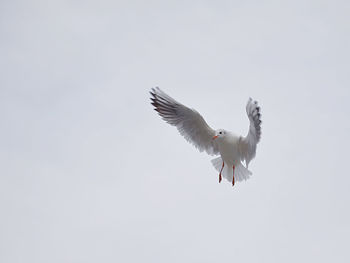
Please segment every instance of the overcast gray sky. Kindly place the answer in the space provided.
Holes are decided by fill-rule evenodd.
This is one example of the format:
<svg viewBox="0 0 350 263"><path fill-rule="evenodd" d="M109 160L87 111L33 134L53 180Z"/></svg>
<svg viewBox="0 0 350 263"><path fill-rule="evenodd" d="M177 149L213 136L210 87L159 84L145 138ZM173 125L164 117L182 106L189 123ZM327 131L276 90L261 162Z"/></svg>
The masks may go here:
<svg viewBox="0 0 350 263"><path fill-rule="evenodd" d="M0 163L0 261L8 263L23 262L243 262L349 262L350 222L349 162L350 36L350 1L117 1L36 1L12 0L0 2ZM236 184L233 189L228 182L218 183L218 176L210 161L213 157L200 153L177 133L176 129L163 122L149 104L149 89L157 85L181 102L199 111L213 128L223 128L245 135L248 129L245 105L249 95L260 102L262 111L262 139L250 168L254 174L249 181Z"/></svg>

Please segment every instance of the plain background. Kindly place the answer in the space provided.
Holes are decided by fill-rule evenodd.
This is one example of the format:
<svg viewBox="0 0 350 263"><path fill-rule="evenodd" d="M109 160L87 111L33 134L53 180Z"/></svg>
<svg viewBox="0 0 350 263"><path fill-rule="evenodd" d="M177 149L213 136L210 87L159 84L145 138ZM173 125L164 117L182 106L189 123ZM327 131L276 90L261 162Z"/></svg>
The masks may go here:
<svg viewBox="0 0 350 263"><path fill-rule="evenodd" d="M36 1L12 0L0 2L0 230L0 261L8 263L23 262L314 262L349 262L350 229L348 151L349 147L350 51L350 1L153 1ZM250 168L253 172L252 178L233 187L227 182L218 183L218 175L210 162L211 157L198 151L184 140L174 128L162 121L150 105L148 93L153 86L158 86L179 101L199 111L213 128L224 128L245 136L249 127L244 107L249 96L259 101L262 111L262 139Z"/></svg>

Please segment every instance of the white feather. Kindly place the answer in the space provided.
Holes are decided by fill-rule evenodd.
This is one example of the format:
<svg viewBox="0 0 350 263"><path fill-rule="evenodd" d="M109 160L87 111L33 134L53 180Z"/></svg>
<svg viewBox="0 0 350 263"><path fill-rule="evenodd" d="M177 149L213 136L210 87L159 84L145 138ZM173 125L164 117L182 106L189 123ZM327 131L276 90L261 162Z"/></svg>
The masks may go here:
<svg viewBox="0 0 350 263"><path fill-rule="evenodd" d="M261 134L261 128L260 109L258 106L257 102L252 100L250 97L249 99L246 106L246 110L250 123L249 130L247 135L245 138L241 137L239 146L241 154L241 160L245 160L247 167L248 167L251 160L255 157L256 153L256 148L257 144L260 140Z"/></svg>
<svg viewBox="0 0 350 263"><path fill-rule="evenodd" d="M156 107L155 109L163 119L170 124L176 126L181 135L189 142L193 144L199 151L205 151L211 155L215 155L219 153L218 150L217 143L211 139L215 135L215 131L208 125L200 114L196 111L187 107L173 99L158 88L154 88L156 89L152 89L151 95L153 96L152 100L152 104Z"/></svg>
<svg viewBox="0 0 350 263"><path fill-rule="evenodd" d="M238 163L235 167L234 175L235 177L235 181L243 181L249 179L252 174L247 168L242 165L242 163ZM232 182L233 178L233 167L226 163L225 163L224 167L222 171L222 175L227 181ZM219 158L212 159L211 161L215 169L219 172L221 171L222 166L222 162L223 162L221 157L217 157Z"/></svg>

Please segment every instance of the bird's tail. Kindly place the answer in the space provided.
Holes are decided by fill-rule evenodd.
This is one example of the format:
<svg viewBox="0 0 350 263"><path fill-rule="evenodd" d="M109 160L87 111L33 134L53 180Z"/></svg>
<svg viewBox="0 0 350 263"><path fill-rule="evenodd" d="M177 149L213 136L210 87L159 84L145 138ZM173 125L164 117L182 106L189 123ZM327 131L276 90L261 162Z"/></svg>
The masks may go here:
<svg viewBox="0 0 350 263"><path fill-rule="evenodd" d="M247 169L240 161L235 167L234 175L235 177L235 182L249 179L252 174L252 172ZM225 163L224 167L222 171L222 176L227 180L232 183L233 175L233 167ZM219 158L212 159L211 161L215 169L220 172L222 165L223 162L221 157L217 157Z"/></svg>

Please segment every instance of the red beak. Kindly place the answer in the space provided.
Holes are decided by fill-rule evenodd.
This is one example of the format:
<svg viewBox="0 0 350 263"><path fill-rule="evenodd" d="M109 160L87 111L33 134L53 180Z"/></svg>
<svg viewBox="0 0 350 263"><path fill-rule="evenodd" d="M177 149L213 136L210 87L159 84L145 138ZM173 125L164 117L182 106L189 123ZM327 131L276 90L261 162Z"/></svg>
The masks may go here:
<svg viewBox="0 0 350 263"><path fill-rule="evenodd" d="M219 137L217 136L213 136L212 140L213 138L213 140Z"/></svg>

